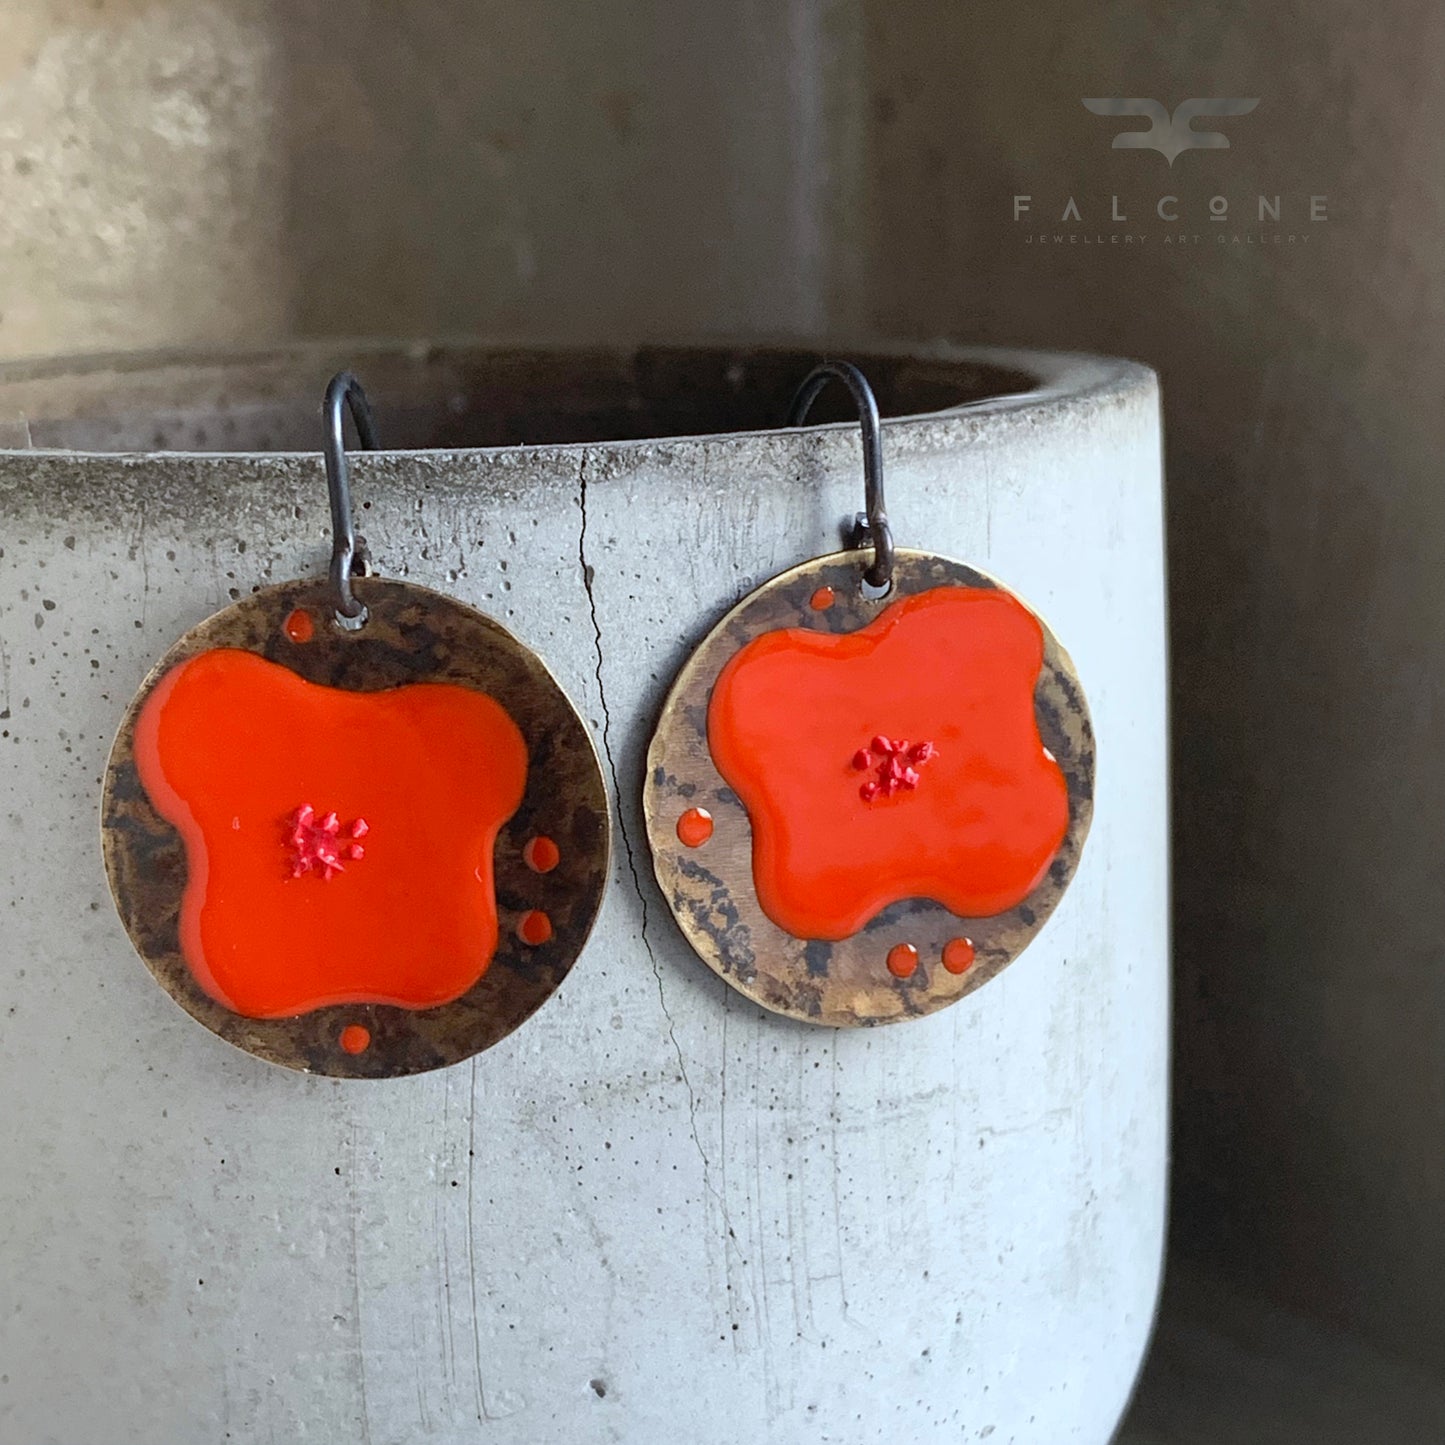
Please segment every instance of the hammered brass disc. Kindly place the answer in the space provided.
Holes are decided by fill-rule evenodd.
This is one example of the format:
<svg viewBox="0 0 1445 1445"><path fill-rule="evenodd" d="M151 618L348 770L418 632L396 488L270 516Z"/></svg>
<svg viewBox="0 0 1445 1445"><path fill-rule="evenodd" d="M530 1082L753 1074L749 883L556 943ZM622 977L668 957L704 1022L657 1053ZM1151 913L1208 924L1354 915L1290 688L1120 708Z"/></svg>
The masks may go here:
<svg viewBox="0 0 1445 1445"><path fill-rule="evenodd" d="M272 1063L308 1072L347 1077L395 1077L451 1065L491 1046L518 1027L551 996L576 961L595 921L609 872L610 814L600 763L587 728L541 660L496 622L452 598L409 583L359 576L352 586L370 614L364 627L349 632L330 623L332 599L325 582L298 581L264 589L202 622L175 644L148 676L121 723L104 782L101 837L112 894L131 940L161 985L187 1012L227 1041ZM327 1006L290 1018L256 1019L233 1013L201 990L180 951L179 920L188 862L180 834L157 813L140 782L134 756L135 725L147 695L173 666L220 646L244 649L288 668L310 682L371 693L415 682L445 682L478 689L501 702L524 736L530 760L523 801L498 835L493 856L500 940L490 965L472 989L448 1005L422 1010L375 1004ZM534 909L546 911L553 934L542 946L524 946L516 936L520 916ZM557 842L560 861L545 874L528 867L523 850L539 834ZM299 610L316 619L314 634L304 642L289 639L284 623ZM350 1054L339 1045L342 1030L359 1026L371 1035L365 1050Z"/></svg>
<svg viewBox="0 0 1445 1445"><path fill-rule="evenodd" d="M763 913L753 884L751 826L747 811L716 769L707 745L707 713L713 686L726 663L751 640L776 629L801 627L842 634L863 627L899 598L944 586L1008 590L988 574L933 554L899 550L892 591L883 599L864 596L860 578L870 553L846 552L820 557L779 575L742 600L705 638L675 679L650 746L642 802L658 883L688 941L709 966L744 996L775 1012L822 1026L869 1026L927 1015L970 993L1008 966L1044 926L1076 870L1092 816L1095 748L1087 704L1072 662L1043 620L1044 659L1035 690L1035 715L1043 745L1055 756L1067 784L1068 831L1043 880L1020 905L993 917L961 918L929 899L906 899L883 909L856 934L837 942L798 938L782 930ZM679 819L697 807L712 814L712 832L700 846L689 847L679 839ZM940 963L946 943L963 934L974 944L975 960L963 973L950 972ZM897 943L917 947L918 965L910 977L894 977L884 961Z"/></svg>

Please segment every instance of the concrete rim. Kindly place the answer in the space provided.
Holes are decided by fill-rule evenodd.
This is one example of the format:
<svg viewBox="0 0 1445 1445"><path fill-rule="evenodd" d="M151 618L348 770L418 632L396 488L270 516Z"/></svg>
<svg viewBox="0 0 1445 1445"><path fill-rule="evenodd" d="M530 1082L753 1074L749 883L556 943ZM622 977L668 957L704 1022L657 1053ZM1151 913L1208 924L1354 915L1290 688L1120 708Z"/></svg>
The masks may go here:
<svg viewBox="0 0 1445 1445"><path fill-rule="evenodd" d="M427 364L436 357L513 358L627 367L648 356L798 357L801 382L804 357L853 357L866 369L870 360L958 368L961 383L966 374L986 373L993 384L987 395L932 410L912 410L883 417L887 442L905 450L973 439L1003 419L1023 415L1034 421L1157 394L1156 374L1142 363L1094 354L992 346L874 340L813 350L797 343L597 346L559 345L468 339L454 342L314 341L257 350L193 349L36 359L0 363L0 437L26 424L26 400L45 397L69 383L103 396L108 377L121 389L158 385L179 371L197 377L268 368L312 368L320 375L349 364L364 377L368 362ZM386 448L358 459L364 467L379 460L422 456L433 462L450 457L560 463L571 473L583 454L613 453L619 460L657 449L722 444L735 448L798 448L810 437L850 435L852 423L826 422L795 429L783 427L675 433L646 438L598 439L501 445ZM300 449L98 449L0 445L0 461L63 456L76 465L143 458L154 466L174 462L247 463L320 454L319 421L316 453ZM61 419L84 419L90 414L78 409Z"/></svg>

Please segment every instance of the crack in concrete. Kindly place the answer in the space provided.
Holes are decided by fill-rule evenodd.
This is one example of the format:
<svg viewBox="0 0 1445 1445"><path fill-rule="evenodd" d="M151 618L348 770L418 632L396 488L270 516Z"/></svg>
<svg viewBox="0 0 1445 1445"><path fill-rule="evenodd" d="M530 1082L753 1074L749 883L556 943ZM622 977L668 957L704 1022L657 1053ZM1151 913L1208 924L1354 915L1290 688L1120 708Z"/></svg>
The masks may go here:
<svg viewBox="0 0 1445 1445"><path fill-rule="evenodd" d="M617 811L618 827L628 871L641 908L640 937L656 981L659 1002L687 1095L690 1133L702 1167L704 1187L718 1204L729 1239L736 1245L725 1201L713 1182L711 1164L701 1141L697 1121L697 1100L666 998L661 967L648 934L649 906L638 869L634 848L623 807L619 772L611 744L612 723L603 676L604 651L601 627L594 590L595 570L588 561L586 553L588 524L586 458L585 451L578 466L578 502L581 521L579 534L578 555L593 628L598 692L603 717L602 749L611 777Z"/></svg>

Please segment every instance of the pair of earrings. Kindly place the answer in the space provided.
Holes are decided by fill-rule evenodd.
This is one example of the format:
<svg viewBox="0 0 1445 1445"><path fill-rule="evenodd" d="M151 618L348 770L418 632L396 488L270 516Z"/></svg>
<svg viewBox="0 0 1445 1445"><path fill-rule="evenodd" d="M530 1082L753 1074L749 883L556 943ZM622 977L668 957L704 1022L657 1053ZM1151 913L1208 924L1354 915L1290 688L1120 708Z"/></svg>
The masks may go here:
<svg viewBox="0 0 1445 1445"><path fill-rule="evenodd" d="M121 723L103 786L103 845L113 894L130 939L172 998L223 1038L277 1064L336 1076L395 1076L452 1064L496 1043L545 1003L579 956L597 916L609 872L611 807L588 729L540 659L496 622L441 593L372 576L354 529L342 425L349 408L364 449L377 446L370 410L356 378L344 372L329 385L323 410L333 546L328 578L263 588L187 632L151 671ZM658 882L688 942L733 987L769 1009L824 1025L876 1024L930 1013L971 991L1012 961L1043 925L1074 873L1091 818L1094 748L1086 703L1070 660L1043 622L995 579L936 554L895 549L884 505L880 425L874 396L856 366L828 362L803 383L789 421L797 427L830 379L847 384L862 416L866 497L849 550L803 563L750 593L706 636L673 685L648 753L643 811Z"/></svg>

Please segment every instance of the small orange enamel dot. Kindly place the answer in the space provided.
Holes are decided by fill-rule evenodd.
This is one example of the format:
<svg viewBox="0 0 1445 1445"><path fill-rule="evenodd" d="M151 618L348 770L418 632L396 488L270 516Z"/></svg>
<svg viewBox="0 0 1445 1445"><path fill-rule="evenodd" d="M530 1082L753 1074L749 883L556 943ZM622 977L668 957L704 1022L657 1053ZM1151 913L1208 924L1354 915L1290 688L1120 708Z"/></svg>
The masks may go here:
<svg viewBox="0 0 1445 1445"><path fill-rule="evenodd" d="M890 950L887 957L887 965L890 972L898 978L908 978L916 971L918 960L918 949L911 944L898 944Z"/></svg>
<svg viewBox="0 0 1445 1445"><path fill-rule="evenodd" d="M678 820L676 832L681 842L689 848L697 848L704 844L711 838L714 828L712 816L705 808L693 807L684 812Z"/></svg>
<svg viewBox="0 0 1445 1445"><path fill-rule="evenodd" d="M525 943L531 946L541 945L551 939L553 931L551 922L547 914L539 910L531 910L522 915L517 926L518 937Z"/></svg>
<svg viewBox="0 0 1445 1445"><path fill-rule="evenodd" d="M365 1026L353 1024L343 1028L339 1037L340 1046L345 1053L357 1055L365 1051L369 1046L371 1039L370 1031Z"/></svg>
<svg viewBox="0 0 1445 1445"><path fill-rule="evenodd" d="M965 937L957 937L948 942L943 951L943 963L946 970L954 974L963 974L975 961L975 949L971 940Z"/></svg>
<svg viewBox="0 0 1445 1445"><path fill-rule="evenodd" d="M832 606L835 600L834 590L828 586L821 586L811 595L809 604L812 609L816 611L826 610Z"/></svg>
<svg viewBox="0 0 1445 1445"><path fill-rule="evenodd" d="M545 836L539 836L531 839L523 848L523 860L529 868L538 873L547 873L555 869L560 861L560 850L554 840Z"/></svg>
<svg viewBox="0 0 1445 1445"><path fill-rule="evenodd" d="M309 612L298 608L288 615L283 625L283 629L287 637L294 643L303 644L310 641L314 635L314 622Z"/></svg>

